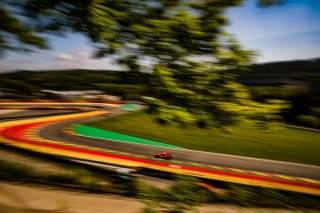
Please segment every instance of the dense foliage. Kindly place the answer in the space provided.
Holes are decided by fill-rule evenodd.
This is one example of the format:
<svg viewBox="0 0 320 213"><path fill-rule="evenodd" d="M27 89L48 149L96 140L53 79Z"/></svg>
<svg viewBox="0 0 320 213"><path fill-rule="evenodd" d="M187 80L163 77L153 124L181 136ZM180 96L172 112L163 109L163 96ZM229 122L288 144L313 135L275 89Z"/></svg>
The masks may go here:
<svg viewBox="0 0 320 213"><path fill-rule="evenodd" d="M26 23L20 21L18 17L14 14L13 9L10 10L7 8L0 6L0 57L7 51L30 51L36 49L34 48L39 48L43 49L48 48L47 44L45 39L36 34L33 27Z"/></svg>
<svg viewBox="0 0 320 213"><path fill-rule="evenodd" d="M139 61L146 59L154 62L150 69L160 81L158 85L161 89L157 91L159 99L152 101L152 112L158 114L160 121L166 123L197 124L203 126L223 126L232 124L242 119L258 120L264 123L277 121L281 118L277 115L286 105L278 101L267 101L260 103L254 101L245 87L235 80L238 75L249 70L253 53L242 49L235 39L222 29L229 22L223 13L229 8L240 5L244 0L192 0L188 1L180 0L88 0L84 1L72 0L24 0L19 2L6 0L7 7L3 7L3 11L7 12L11 9L29 21L33 28L40 32L63 34L70 31L82 33L93 41L96 51L96 56L117 55L120 63L126 65L129 71L136 73L144 69ZM263 7L281 3L281 0L260 0L259 2ZM41 40L34 38L31 44L38 45ZM9 29L5 29L0 32L7 33ZM9 23L10 27L15 23Z"/></svg>

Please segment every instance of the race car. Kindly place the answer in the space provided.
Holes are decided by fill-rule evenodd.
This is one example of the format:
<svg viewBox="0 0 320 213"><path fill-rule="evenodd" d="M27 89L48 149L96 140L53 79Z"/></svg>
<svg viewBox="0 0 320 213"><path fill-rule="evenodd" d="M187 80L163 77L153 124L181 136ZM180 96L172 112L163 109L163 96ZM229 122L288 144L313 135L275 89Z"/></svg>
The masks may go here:
<svg viewBox="0 0 320 213"><path fill-rule="evenodd" d="M155 158L159 158L169 160L173 158L173 154L171 154L167 152L160 152L162 153L158 153L154 155Z"/></svg>

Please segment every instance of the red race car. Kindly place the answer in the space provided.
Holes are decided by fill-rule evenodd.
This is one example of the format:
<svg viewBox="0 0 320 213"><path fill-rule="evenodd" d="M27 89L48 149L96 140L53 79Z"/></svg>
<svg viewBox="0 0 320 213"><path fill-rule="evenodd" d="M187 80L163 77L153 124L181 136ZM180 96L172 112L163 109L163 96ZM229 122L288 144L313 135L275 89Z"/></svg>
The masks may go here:
<svg viewBox="0 0 320 213"><path fill-rule="evenodd" d="M154 155L155 158L159 158L169 160L173 158L173 154L171 154L166 152L162 152L160 153L156 153L158 154Z"/></svg>

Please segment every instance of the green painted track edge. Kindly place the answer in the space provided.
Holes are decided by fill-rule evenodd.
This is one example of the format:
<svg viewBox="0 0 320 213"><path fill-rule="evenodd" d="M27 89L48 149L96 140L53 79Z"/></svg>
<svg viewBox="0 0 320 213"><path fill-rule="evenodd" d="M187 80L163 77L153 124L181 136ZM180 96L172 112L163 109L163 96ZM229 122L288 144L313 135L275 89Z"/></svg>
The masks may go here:
<svg viewBox="0 0 320 213"><path fill-rule="evenodd" d="M157 141L150 140L142 138L132 136L119 133L101 129L84 125L77 125L74 127L74 131L78 134L84 135L85 136L99 138L112 140L129 143L133 143L145 145L146 145L169 148L183 148L178 146L177 146Z"/></svg>

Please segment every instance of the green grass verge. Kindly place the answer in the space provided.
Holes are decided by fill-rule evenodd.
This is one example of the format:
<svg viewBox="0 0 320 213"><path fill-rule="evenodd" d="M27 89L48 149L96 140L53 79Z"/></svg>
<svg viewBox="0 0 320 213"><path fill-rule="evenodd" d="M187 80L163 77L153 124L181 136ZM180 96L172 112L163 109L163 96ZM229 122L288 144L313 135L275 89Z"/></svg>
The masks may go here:
<svg viewBox="0 0 320 213"><path fill-rule="evenodd" d="M277 160L310 164L320 165L320 133L317 133L285 128L274 133L256 130L251 125L243 123L233 127L233 131L229 133L214 129L201 129L194 127L182 128L172 125L160 125L149 115L142 112L133 113L107 118L85 124L90 126L129 135L162 142L191 149L237 155Z"/></svg>

